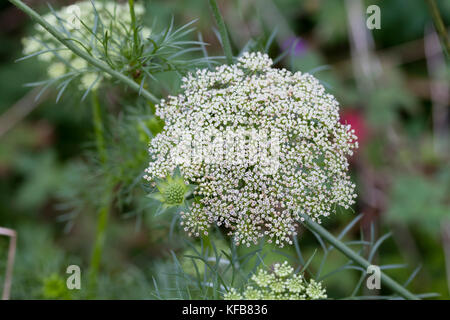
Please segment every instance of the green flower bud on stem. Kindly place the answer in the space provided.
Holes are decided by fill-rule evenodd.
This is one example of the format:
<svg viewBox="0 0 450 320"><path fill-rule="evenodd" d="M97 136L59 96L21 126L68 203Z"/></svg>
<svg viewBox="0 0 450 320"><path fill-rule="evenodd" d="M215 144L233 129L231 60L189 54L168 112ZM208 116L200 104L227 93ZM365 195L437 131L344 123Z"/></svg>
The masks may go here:
<svg viewBox="0 0 450 320"><path fill-rule="evenodd" d="M186 200L192 193L194 186L186 183L183 178L181 174L179 169L177 168L174 172L173 176L169 176L164 180L159 179L155 179L156 185L158 191L149 195L149 197L157 200L161 202L163 211L168 208L177 206L181 206L186 205Z"/></svg>

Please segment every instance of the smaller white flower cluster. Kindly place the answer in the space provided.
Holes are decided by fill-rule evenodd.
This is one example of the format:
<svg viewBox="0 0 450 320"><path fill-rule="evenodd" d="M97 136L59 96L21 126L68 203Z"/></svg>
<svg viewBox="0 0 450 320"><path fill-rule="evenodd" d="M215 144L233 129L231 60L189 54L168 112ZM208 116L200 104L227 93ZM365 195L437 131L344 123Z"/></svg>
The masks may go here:
<svg viewBox="0 0 450 320"><path fill-rule="evenodd" d="M113 28L115 34L121 35L125 36L123 26L131 25L131 17L128 4L124 3L117 3L114 1L95 1L95 11L92 4L90 0L85 0L70 6L64 7L55 12L51 12L43 16L45 20L58 30L67 35L67 38L75 39L74 43L85 49L81 44L86 45L92 42L94 27L100 28L99 23L95 18L95 12L96 11L105 29ZM53 79L61 78L71 72L80 74L80 89L97 88L101 81L102 74L89 67L87 62L83 59L76 56L68 49L64 47L49 33L41 26L41 25L36 24L34 28L36 32L31 36L22 39L23 49L23 54L27 56L33 54L37 54L38 59L48 64L47 72L49 77ZM138 19L144 15L145 10L144 6L135 3L135 14ZM143 37L147 37L150 33L150 29L144 27L141 31ZM91 48L91 54L99 58L98 50L95 47ZM113 47L110 51L114 51Z"/></svg>
<svg viewBox="0 0 450 320"><path fill-rule="evenodd" d="M240 300L244 299L251 300L314 300L327 298L326 290L322 288L322 284L312 279L308 282L302 275L294 273L294 268L285 261L283 264L278 263L274 265L273 272L267 272L264 268L259 268L256 274L250 279L255 283L246 287L242 294L232 287L224 296L224 300Z"/></svg>

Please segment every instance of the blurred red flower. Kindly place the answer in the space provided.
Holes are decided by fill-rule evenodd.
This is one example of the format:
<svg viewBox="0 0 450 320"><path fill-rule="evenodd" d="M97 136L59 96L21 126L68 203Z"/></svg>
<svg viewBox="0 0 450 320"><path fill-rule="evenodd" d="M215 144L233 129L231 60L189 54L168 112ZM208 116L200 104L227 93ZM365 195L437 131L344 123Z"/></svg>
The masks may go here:
<svg viewBox="0 0 450 320"><path fill-rule="evenodd" d="M358 138L358 142L360 147L364 146L365 141L367 141L368 135L368 130L367 123L362 112L356 109L347 109L341 111L340 118L340 122L343 124L347 124L351 125L351 128L355 130L355 134Z"/></svg>

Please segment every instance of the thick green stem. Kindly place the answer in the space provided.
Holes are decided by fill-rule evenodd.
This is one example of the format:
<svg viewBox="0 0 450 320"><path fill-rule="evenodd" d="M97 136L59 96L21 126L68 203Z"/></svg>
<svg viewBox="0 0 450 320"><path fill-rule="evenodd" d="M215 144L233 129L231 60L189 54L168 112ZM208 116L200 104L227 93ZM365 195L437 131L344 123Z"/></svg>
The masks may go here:
<svg viewBox="0 0 450 320"><path fill-rule="evenodd" d="M98 99L98 95L96 90L91 90L92 106L92 112L94 129L96 144L97 149L101 163L104 164L106 161L106 150L104 140L104 131L101 113L101 107Z"/></svg>
<svg viewBox="0 0 450 320"><path fill-rule="evenodd" d="M95 241L90 263L89 274L89 293L91 296L95 296L97 288L98 279L98 275L100 267L102 254L106 236L106 229L108 220L109 210L109 194L105 196L104 202L105 202L99 210L97 220L97 227Z"/></svg>
<svg viewBox="0 0 450 320"><path fill-rule="evenodd" d="M209 0L210 5L215 19L218 26L218 27L222 42L222 44L227 61L227 64L232 64L233 62L233 56L229 39L228 33L223 19L221 14L220 13L216 0Z"/></svg>
<svg viewBox="0 0 450 320"><path fill-rule="evenodd" d="M89 293L91 296L95 296L97 286L97 282L101 261L102 254L106 236L106 231L108 219L110 203L110 191L108 188L103 197L102 202L98 212L97 223L97 228L95 236L95 241L90 263L89 274ZM97 90L91 91L92 101L92 110L94 130L97 149L101 164L105 164L107 157L106 149L104 139L104 132L101 111L101 106L98 99Z"/></svg>
<svg viewBox="0 0 450 320"><path fill-rule="evenodd" d="M302 214L301 216L304 218L303 224L308 228L321 236L338 250L350 259L365 269L371 264L371 263L356 253L326 230L321 226L315 222L311 220L308 216ZM395 292L401 296L406 299L413 300L420 299L410 292L387 275L381 270L381 282Z"/></svg>
<svg viewBox="0 0 450 320"><path fill-rule="evenodd" d="M8 0L38 23L44 28L65 46L78 56L82 58L92 65L116 79L127 85L148 99L157 104L160 101L154 95L126 76L119 72L111 68L106 64L90 55L79 47L70 39L68 39L44 19L35 11L20 0Z"/></svg>
<svg viewBox="0 0 450 320"><path fill-rule="evenodd" d="M439 36L445 53L447 58L449 58L450 52L450 42L448 34L437 5L435 0L427 0L427 1L432 18L437 32Z"/></svg>
<svg viewBox="0 0 450 320"><path fill-rule="evenodd" d="M214 254L213 246L212 245L209 235L202 235L202 238L204 249L205 250L209 249L208 250L210 255L213 254Z"/></svg>

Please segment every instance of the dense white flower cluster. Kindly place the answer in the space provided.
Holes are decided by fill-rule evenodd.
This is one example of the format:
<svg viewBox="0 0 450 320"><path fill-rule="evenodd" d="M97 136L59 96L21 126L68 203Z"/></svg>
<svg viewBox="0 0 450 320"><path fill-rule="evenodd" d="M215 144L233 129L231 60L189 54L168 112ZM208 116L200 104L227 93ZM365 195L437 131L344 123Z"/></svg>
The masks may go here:
<svg viewBox="0 0 450 320"><path fill-rule="evenodd" d="M84 48L89 47L93 36L92 31L96 27L98 31L100 27L99 20L101 20L104 29L114 28L114 35L120 35L125 36L125 31L123 26L131 26L131 17L127 3L118 3L115 1L95 1L95 9L90 0L85 0L70 6L64 7L57 11L46 14L43 18L69 38L75 39L74 43L79 45L84 44ZM23 55L30 55L38 53L38 59L44 62L48 63L48 76L53 79L59 78L70 72L76 72L80 74L80 88L87 89L90 87L96 88L100 83L102 74L88 68L87 62L83 59L79 58L61 44L49 33L40 25L36 23L33 36L22 38L23 50ZM141 4L135 4L135 13L138 19L143 16L145 9ZM142 32L143 37L147 37L150 33L150 29L143 27ZM89 52L95 56L99 54L94 45ZM95 10L98 14L99 18L96 22Z"/></svg>
<svg viewBox="0 0 450 320"><path fill-rule="evenodd" d="M349 178L347 156L352 155L357 144L354 132L350 127L339 122L339 104L312 75L272 68L272 62L267 55L259 53L245 53L234 66L222 65L213 71L202 69L182 80L184 93L162 101L157 107L157 115L166 121L164 130L151 141L149 151L152 158L144 178L150 181L168 176L179 166L186 183L197 185L194 192L195 198L189 212L181 212L184 229L191 235L198 236L206 233L212 223L229 229L236 244L250 245L266 235L269 241L281 246L292 243L291 237L295 235L299 211L308 215L317 222L334 211L337 206L348 207L354 203L354 185ZM215 130L221 132L243 130L249 132L256 130L267 132L276 137L276 141L258 141L257 147L260 152L265 148L275 149L276 170L266 171L266 165L252 159L238 162L220 161L207 161L203 158L181 157L172 151L186 140L187 132L193 140L210 140L210 132ZM221 140L220 144L225 150L230 144Z"/></svg>
<svg viewBox="0 0 450 320"><path fill-rule="evenodd" d="M234 288L230 288L228 292L224 294L224 300L240 300L244 299L253 300L314 300L327 298L326 290L322 288L322 284L312 279L308 282L301 274L295 274L293 269L286 261L282 264L278 263L274 265L273 272L268 272L263 268L259 268L256 274L253 275L251 279L254 282L250 285L247 285L242 294Z"/></svg>

